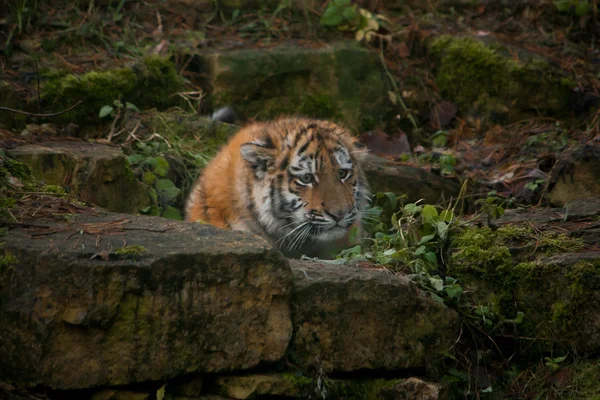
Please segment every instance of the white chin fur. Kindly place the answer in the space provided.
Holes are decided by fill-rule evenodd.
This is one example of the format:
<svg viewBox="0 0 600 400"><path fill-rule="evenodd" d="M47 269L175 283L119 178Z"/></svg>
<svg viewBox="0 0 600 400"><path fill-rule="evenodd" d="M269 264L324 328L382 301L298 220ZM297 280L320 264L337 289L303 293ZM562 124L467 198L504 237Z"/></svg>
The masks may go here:
<svg viewBox="0 0 600 400"><path fill-rule="evenodd" d="M343 238L348 232L349 228L343 228L338 226L330 230L323 232L318 235L312 236L313 241L320 242L326 242L338 240Z"/></svg>

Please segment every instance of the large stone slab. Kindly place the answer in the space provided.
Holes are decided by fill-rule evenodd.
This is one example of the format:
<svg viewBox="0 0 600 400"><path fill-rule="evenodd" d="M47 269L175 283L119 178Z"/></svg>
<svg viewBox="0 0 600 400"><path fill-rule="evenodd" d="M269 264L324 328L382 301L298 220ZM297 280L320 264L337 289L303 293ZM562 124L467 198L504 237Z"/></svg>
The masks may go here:
<svg viewBox="0 0 600 400"><path fill-rule="evenodd" d="M420 293L407 277L399 277L381 269L364 269L353 266L290 260L294 279L294 291L292 299L294 334L288 354L294 362L305 368L321 368L325 371L390 370L425 367L430 361L447 351L458 338L460 327L458 314Z"/></svg>
<svg viewBox="0 0 600 400"><path fill-rule="evenodd" d="M33 177L48 185L56 185L68 188L71 194L87 202L115 212L137 212L141 209L151 204L151 198L146 187L136 179L123 152L119 148L106 145L81 141L48 141L35 144L27 144L7 151L9 156L28 165L32 171Z"/></svg>
<svg viewBox="0 0 600 400"><path fill-rule="evenodd" d="M389 87L377 53L364 48L354 41L347 41L317 48L286 45L268 49L216 50L197 56L190 67L206 76L206 86L210 93L210 101L215 109L224 105L232 105L248 118L270 119L282 115L300 114L316 118L327 118L341 121L357 132L373 128L392 107L387 95Z"/></svg>
<svg viewBox="0 0 600 400"><path fill-rule="evenodd" d="M460 191L460 186L458 182L432 173L423 168L395 162L372 154L366 158L363 168L371 188L371 193L386 192L391 192L397 195L407 195L407 201L413 202L423 199L426 203L435 204L442 200L446 200L457 197Z"/></svg>
<svg viewBox="0 0 600 400"><path fill-rule="evenodd" d="M250 368L261 362L276 361L284 355L291 333L289 300L293 277L285 260L262 239L242 233L221 230L205 225L172 221L161 218L97 212L73 217L70 223L39 220L31 222L41 227L22 226L8 231L2 252L12 254L18 261L0 272L0 377L29 386L41 385L57 389L75 389L165 379L193 372L210 372Z"/></svg>

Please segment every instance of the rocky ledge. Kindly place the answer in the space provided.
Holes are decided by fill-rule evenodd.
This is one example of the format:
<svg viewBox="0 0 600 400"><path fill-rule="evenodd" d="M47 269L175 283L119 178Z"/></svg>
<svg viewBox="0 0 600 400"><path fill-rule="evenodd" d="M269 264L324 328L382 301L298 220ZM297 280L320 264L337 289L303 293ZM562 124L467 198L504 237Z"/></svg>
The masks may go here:
<svg viewBox="0 0 600 400"><path fill-rule="evenodd" d="M253 371L287 359L302 371L347 372L364 370L383 371L423 371L457 340L460 328L457 314L419 292L409 280L380 270L305 261L287 261L264 240L247 234L216 229L210 226L169 220L156 217L124 215L94 210L62 220L41 219L11 226L2 250L10 262L0 272L0 351L6 355L0 361L0 375L17 385L66 390L124 386L138 383L209 377L214 381L225 371ZM209 385L195 395L210 394L216 385ZM175 391L176 383L166 386Z"/></svg>

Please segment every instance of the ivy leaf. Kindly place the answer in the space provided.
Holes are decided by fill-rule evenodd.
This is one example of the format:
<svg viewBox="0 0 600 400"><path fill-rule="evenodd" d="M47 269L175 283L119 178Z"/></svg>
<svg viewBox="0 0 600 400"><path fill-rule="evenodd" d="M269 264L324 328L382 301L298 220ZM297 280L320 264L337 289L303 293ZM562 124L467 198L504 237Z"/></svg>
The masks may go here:
<svg viewBox="0 0 600 400"><path fill-rule="evenodd" d="M440 214L440 219L445 222L449 223L453 220L454 216L453 212L450 210L443 210Z"/></svg>
<svg viewBox="0 0 600 400"><path fill-rule="evenodd" d="M430 283L433 288L438 291L442 291L444 286L443 281L442 279L436 276L430 278Z"/></svg>
<svg viewBox="0 0 600 400"><path fill-rule="evenodd" d="M132 103L128 102L126 102L125 105L126 108L128 109L139 113L140 111L137 106Z"/></svg>
<svg viewBox="0 0 600 400"><path fill-rule="evenodd" d="M447 223L443 222L440 221L435 224L436 229L441 239L447 239L448 227Z"/></svg>
<svg viewBox="0 0 600 400"><path fill-rule="evenodd" d="M423 211L422 209L421 215L425 221L430 221L432 220L439 215L437 209L433 206L428 204L428 205L423 206Z"/></svg>
<svg viewBox="0 0 600 400"><path fill-rule="evenodd" d="M422 237L418 244L421 245L426 243L434 239L435 238L435 234L429 234L431 235L426 235Z"/></svg>
<svg viewBox="0 0 600 400"><path fill-rule="evenodd" d="M169 164L167 160L163 157L160 156L155 158L156 162L154 166L154 172L160 177L165 177L167 174L169 170Z"/></svg>
<svg viewBox="0 0 600 400"><path fill-rule="evenodd" d="M181 190L175 186L173 182L171 180L167 179L159 179L156 186L158 190L159 190L165 194L168 198L170 200L175 198L180 194Z"/></svg>
<svg viewBox="0 0 600 400"><path fill-rule="evenodd" d="M137 164L138 163L144 159L144 156L140 154L133 154L127 157L129 163L133 164Z"/></svg>
<svg viewBox="0 0 600 400"><path fill-rule="evenodd" d="M435 265L437 265L437 257L435 253L431 251L430 251L425 254L425 256L426 260Z"/></svg>
<svg viewBox="0 0 600 400"><path fill-rule="evenodd" d="M327 7L327 8L322 15L320 19L320 23L325 26L338 26L343 21L343 17L338 6L332 5Z"/></svg>
<svg viewBox="0 0 600 400"><path fill-rule="evenodd" d="M102 107L99 112L99 118L104 118L112 113L114 109L113 108L113 107L109 105L106 105Z"/></svg>
<svg viewBox="0 0 600 400"><path fill-rule="evenodd" d="M176 208L172 206L167 206L162 216L169 219L176 220L183 220L183 218L179 210Z"/></svg>
<svg viewBox="0 0 600 400"><path fill-rule="evenodd" d="M452 299L457 299L463 292L463 287L457 284L453 284L453 285L445 287L445 291L448 296Z"/></svg>
<svg viewBox="0 0 600 400"><path fill-rule="evenodd" d="M422 210L424 208L421 206L417 206L417 205L413 203L410 203L405 205L403 210L405 214L410 215L414 215Z"/></svg>

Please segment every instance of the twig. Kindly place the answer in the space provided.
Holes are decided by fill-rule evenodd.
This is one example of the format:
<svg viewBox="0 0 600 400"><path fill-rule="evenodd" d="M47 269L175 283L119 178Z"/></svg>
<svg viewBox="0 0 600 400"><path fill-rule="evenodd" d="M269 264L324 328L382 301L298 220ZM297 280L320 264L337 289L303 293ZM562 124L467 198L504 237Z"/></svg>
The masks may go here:
<svg viewBox="0 0 600 400"><path fill-rule="evenodd" d="M383 40L380 39L380 48L379 50L380 60L386 74L393 88L397 100L406 114L406 116L415 130L419 130L418 125L411 112L408 108L404 102L400 93L400 88L399 88L394 76L391 73L387 67L383 50Z"/></svg>
<svg viewBox="0 0 600 400"><path fill-rule="evenodd" d="M19 114L35 117L39 117L44 118L57 116L66 112L70 111L82 103L84 101L80 101L68 108L59 112L55 113L44 114L32 113L20 110L4 107L0 107L0 111L7 111Z"/></svg>

